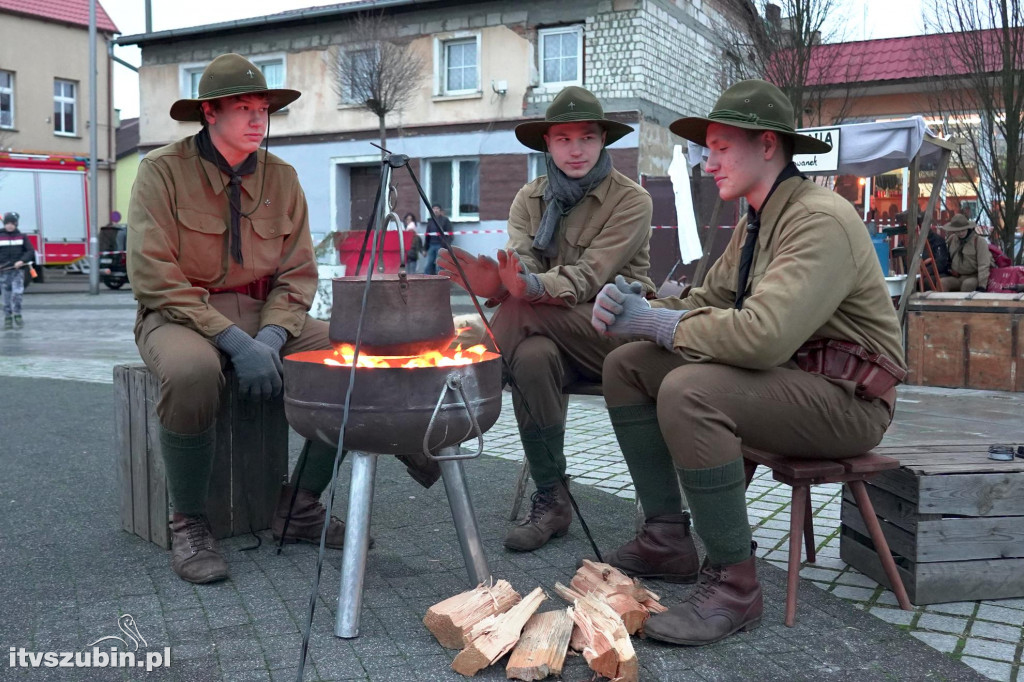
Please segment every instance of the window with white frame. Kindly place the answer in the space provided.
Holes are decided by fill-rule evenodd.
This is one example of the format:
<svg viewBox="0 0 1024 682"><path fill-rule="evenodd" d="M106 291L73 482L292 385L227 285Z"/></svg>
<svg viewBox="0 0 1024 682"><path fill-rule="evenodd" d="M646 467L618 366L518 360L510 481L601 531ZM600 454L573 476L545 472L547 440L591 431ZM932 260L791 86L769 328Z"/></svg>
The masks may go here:
<svg viewBox="0 0 1024 682"><path fill-rule="evenodd" d="M54 129L56 135L76 135L77 83L68 80L54 79Z"/></svg>
<svg viewBox="0 0 1024 682"><path fill-rule="evenodd" d="M530 153L527 158L528 168L528 181L532 181L541 176L547 175L546 154L542 153Z"/></svg>
<svg viewBox="0 0 1024 682"><path fill-rule="evenodd" d="M0 70L0 128L14 128L14 73L10 71Z"/></svg>
<svg viewBox="0 0 1024 682"><path fill-rule="evenodd" d="M440 94L447 95L453 95L474 93L480 91L479 78L479 63L480 43L479 35L442 41L440 52Z"/></svg>
<svg viewBox="0 0 1024 682"><path fill-rule="evenodd" d="M372 86L375 79L375 69L378 59L376 47L364 49L354 50L342 54L339 58L343 60L341 70L344 79L343 88L343 103L352 104L361 104L372 97Z"/></svg>
<svg viewBox="0 0 1024 682"><path fill-rule="evenodd" d="M581 25L539 29L538 36L540 78L542 86L563 87L569 85L581 85L583 81L583 29Z"/></svg>
<svg viewBox="0 0 1024 682"><path fill-rule="evenodd" d="M441 206L450 220L479 220L479 161L475 159L444 159L442 160L430 160L427 165L429 194L433 202Z"/></svg>

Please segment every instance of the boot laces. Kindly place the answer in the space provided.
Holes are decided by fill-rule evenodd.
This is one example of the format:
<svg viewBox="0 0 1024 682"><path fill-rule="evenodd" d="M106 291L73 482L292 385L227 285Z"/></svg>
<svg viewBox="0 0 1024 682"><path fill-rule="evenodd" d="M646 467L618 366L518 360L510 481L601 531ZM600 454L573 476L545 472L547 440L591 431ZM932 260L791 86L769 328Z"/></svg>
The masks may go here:
<svg viewBox="0 0 1024 682"><path fill-rule="evenodd" d="M723 566L712 566L709 564L702 567L699 583L696 589L687 600L698 604L702 603L716 592L725 576L725 571Z"/></svg>
<svg viewBox="0 0 1024 682"><path fill-rule="evenodd" d="M212 537L207 520L204 516L187 517L185 529L188 542L191 550L193 554L203 550L212 550Z"/></svg>
<svg viewBox="0 0 1024 682"><path fill-rule="evenodd" d="M556 492L554 488L539 488L531 495L531 510L526 522L529 523L537 523L545 513L556 504Z"/></svg>

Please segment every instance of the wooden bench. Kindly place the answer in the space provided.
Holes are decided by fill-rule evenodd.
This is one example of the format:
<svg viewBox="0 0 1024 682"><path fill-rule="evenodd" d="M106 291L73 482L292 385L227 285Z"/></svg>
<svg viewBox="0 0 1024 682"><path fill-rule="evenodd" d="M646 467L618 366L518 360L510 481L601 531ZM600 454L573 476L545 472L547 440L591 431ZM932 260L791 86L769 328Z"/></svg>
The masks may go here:
<svg viewBox="0 0 1024 682"><path fill-rule="evenodd" d="M809 563L815 562L815 556L810 489L812 485L831 483L845 483L845 489L852 491L853 513L862 513L866 528L878 550L871 549L881 569L880 573L889 580L870 574L874 579L892 588L902 609L911 610L908 597L865 488L865 482L888 470L899 468L899 461L878 454L874 451L842 460L826 460L784 457L777 454L742 446L748 487L759 464L772 469L774 479L792 487L785 624L794 627L801 560L801 537L806 546Z"/></svg>
<svg viewBox="0 0 1024 682"><path fill-rule="evenodd" d="M227 380L217 418L216 449L208 503L208 514L214 536L219 539L270 528L279 489L287 473L288 431L282 399L253 403L240 399L233 371L229 368L224 374ZM164 548L170 548L170 535L168 526L169 502L158 435L156 408L160 392L159 383L143 364L119 365L114 368L115 430L120 486L120 512L122 528Z"/></svg>
<svg viewBox="0 0 1024 682"><path fill-rule="evenodd" d="M913 604L922 604L1024 597L1024 458L1004 461L988 460L988 443L881 447L875 451L899 462L900 468L882 472L867 483L866 490L889 548L896 554L896 566ZM849 496L842 502L840 550L842 560L881 583L885 579L862 520L852 510Z"/></svg>

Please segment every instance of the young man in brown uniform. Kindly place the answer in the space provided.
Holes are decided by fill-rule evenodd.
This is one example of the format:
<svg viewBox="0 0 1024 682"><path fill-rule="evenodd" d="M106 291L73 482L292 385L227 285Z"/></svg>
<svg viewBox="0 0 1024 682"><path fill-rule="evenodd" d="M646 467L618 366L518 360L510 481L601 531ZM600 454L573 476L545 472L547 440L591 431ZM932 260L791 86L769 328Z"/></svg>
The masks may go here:
<svg viewBox="0 0 1024 682"><path fill-rule="evenodd" d="M242 392L253 400L269 399L282 391L281 353L330 348L326 324L307 315L318 281L305 199L294 168L259 147L267 132L269 115L301 96L296 90L269 89L259 68L237 54L224 54L212 61L202 74L196 99L177 100L169 111L174 120L203 122L201 132L147 154L140 166L129 206L128 271L139 307L135 331L140 356L160 380L161 397L157 407L161 443L172 506L172 568L182 579L199 584L227 578L228 567L213 541L205 514L214 450L215 424L226 363L232 363ZM291 480L299 488L285 540L319 542L326 513L318 498L331 478L335 449L311 442L300 481ZM274 537L279 540L291 497L291 486L284 486L273 523ZM343 523L331 516L327 545L340 548L344 535Z"/></svg>
<svg viewBox="0 0 1024 682"><path fill-rule="evenodd" d="M692 645L709 643L758 624L763 610L745 504L745 482L741 443L792 457L843 458L859 454L878 444L892 418L896 385L905 375L900 329L869 234L850 204L838 195L803 177L792 162L792 153L827 151L829 145L794 132L792 107L780 89L763 81L742 81L725 91L708 118L683 118L671 124L672 132L711 149L707 165L723 200L747 199L749 206L724 254L709 272L705 284L685 297L647 302L624 281L604 287L595 304L593 324L605 334L647 337L612 351L604 364L604 391L611 421L647 514L679 512L677 473L707 554L699 586L685 602L645 622L645 633L662 641ZM636 538L606 559L633 574L674 576L681 558L693 555L692 538L674 540L649 520Z"/></svg>
<svg viewBox="0 0 1024 682"><path fill-rule="evenodd" d="M605 355L626 340L602 336L590 326L592 301L602 286L620 275L648 294L656 290L648 274L652 202L646 190L613 169L606 147L632 131L632 127L605 118L602 107L592 92L572 85L559 93L547 110L545 120L517 125L516 136L527 148L546 153L548 173L522 187L512 203L508 224L508 243L495 259L456 250L475 294L490 298L489 305L500 305L492 322L495 337L509 364L518 390L513 390L513 402L524 451L537 487L528 516L506 534L505 547L526 552L542 547L552 536L563 536L571 525L572 511L567 492L566 461L564 456L565 410L564 386L580 379L599 381ZM450 255L443 251L438 266L462 285Z"/></svg>
<svg viewBox="0 0 1024 682"><path fill-rule="evenodd" d="M940 226L946 233L947 246L950 256L950 269L953 274L941 277L942 288L946 291L986 291L992 265L992 258L986 238L974 231L978 224L961 214L956 214L948 224Z"/></svg>

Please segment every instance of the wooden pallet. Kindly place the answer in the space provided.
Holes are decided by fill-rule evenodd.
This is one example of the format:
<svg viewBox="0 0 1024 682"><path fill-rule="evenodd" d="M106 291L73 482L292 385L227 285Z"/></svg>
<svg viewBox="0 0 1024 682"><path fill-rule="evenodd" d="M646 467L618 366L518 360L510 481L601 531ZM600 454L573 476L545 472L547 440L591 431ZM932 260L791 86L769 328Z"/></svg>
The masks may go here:
<svg viewBox="0 0 1024 682"><path fill-rule="evenodd" d="M912 603L924 604L1018 597L1024 596L1024 459L1004 462L987 459L988 444L953 444L943 445L879 447L874 452L900 460L900 469L881 473L866 484L868 492ZM840 558L882 584L888 584L862 519L845 490L841 518Z"/></svg>
<svg viewBox="0 0 1024 682"><path fill-rule="evenodd" d="M282 399L253 403L242 400L237 394L237 382L230 368L225 371L226 383L216 424L216 449L207 510L214 537L224 538L269 528L281 483L287 472L288 431ZM114 369L115 411L115 434L119 466L120 514L123 529L165 548L171 547L168 520L169 502L157 427L156 405L159 399L159 383L143 364L118 365Z"/></svg>

